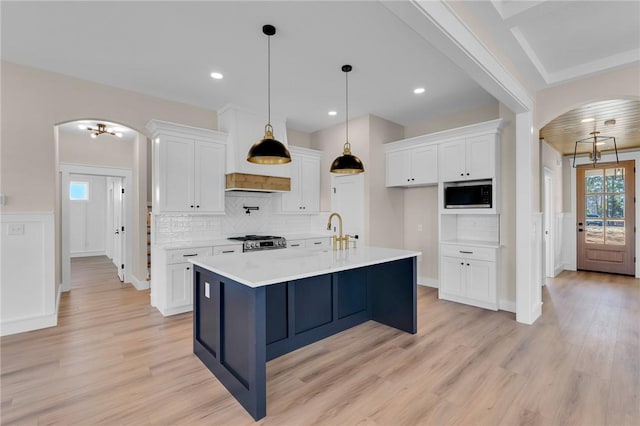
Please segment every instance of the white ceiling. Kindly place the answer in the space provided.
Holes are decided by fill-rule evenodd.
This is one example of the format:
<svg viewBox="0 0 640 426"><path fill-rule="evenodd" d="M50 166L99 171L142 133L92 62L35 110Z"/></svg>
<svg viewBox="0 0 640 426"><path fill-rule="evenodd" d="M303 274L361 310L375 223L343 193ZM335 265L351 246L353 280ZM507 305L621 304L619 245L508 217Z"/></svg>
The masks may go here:
<svg viewBox="0 0 640 426"><path fill-rule="evenodd" d="M345 87L341 64L350 63L354 68L349 77L351 118L371 113L404 125L494 102L493 98L453 63L412 30L381 3L374 1L198 1L192 2L130 1L33 2L1 1L1 59L215 110L231 103L266 112L266 38L260 30L265 23L276 25L278 32L272 39L272 110L275 115L286 117L291 128L308 132L329 127L344 120ZM536 91L564 82L640 61L640 1L591 1L463 0L446 3L508 64ZM217 81L208 77L211 71L223 72L225 79ZM424 95L413 95L413 88L426 87ZM336 110L339 114L330 118L327 111Z"/></svg>

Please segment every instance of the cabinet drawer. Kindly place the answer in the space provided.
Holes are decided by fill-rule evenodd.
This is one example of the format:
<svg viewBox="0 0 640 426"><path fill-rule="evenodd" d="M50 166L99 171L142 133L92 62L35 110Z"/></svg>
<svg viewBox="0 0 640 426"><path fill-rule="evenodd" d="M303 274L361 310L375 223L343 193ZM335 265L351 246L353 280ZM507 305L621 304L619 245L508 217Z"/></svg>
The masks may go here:
<svg viewBox="0 0 640 426"><path fill-rule="evenodd" d="M238 253L242 253L242 244L233 244L235 245L231 245L217 246L213 247L213 255L227 254Z"/></svg>
<svg viewBox="0 0 640 426"><path fill-rule="evenodd" d="M441 244L441 256L444 256L461 258L477 260L496 261L497 257L497 249L493 248L473 246L465 246Z"/></svg>
<svg viewBox="0 0 640 426"><path fill-rule="evenodd" d="M306 240L302 240L287 240L287 247L296 249L305 248L306 246Z"/></svg>
<svg viewBox="0 0 640 426"><path fill-rule="evenodd" d="M306 248L313 249L313 248L318 249L324 249L329 248L330 244L329 243L329 238L328 237L324 238L310 239L306 240Z"/></svg>
<svg viewBox="0 0 640 426"><path fill-rule="evenodd" d="M209 256L213 255L212 247L199 247L197 248L169 250L167 250L167 264L172 264L185 262L192 258L198 257Z"/></svg>

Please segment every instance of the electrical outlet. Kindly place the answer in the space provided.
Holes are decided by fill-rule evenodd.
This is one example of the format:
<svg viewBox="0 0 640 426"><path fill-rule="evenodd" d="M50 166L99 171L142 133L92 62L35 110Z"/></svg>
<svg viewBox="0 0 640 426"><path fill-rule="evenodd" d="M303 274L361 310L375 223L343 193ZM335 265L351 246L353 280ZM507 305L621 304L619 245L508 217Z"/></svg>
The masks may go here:
<svg viewBox="0 0 640 426"><path fill-rule="evenodd" d="M423 226L422 224L418 224L417 229L418 232L422 232L423 230Z"/></svg>
<svg viewBox="0 0 640 426"><path fill-rule="evenodd" d="M23 235L24 233L24 224L13 223L9 223L7 229L7 235Z"/></svg>

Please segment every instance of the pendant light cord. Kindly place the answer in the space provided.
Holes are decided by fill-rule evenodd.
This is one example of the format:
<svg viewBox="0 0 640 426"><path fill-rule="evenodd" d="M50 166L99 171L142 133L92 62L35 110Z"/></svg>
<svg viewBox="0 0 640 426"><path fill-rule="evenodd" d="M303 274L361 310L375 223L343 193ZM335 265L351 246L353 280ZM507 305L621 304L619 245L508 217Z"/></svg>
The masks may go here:
<svg viewBox="0 0 640 426"><path fill-rule="evenodd" d="M268 36L268 125L270 126L270 76L270 40L271 36Z"/></svg>
<svg viewBox="0 0 640 426"><path fill-rule="evenodd" d="M346 141L347 145L349 143L348 138L349 140L348 133L348 122L349 118L348 113L349 113L348 100L348 72L345 72L346 88L346 120L345 124L346 132Z"/></svg>

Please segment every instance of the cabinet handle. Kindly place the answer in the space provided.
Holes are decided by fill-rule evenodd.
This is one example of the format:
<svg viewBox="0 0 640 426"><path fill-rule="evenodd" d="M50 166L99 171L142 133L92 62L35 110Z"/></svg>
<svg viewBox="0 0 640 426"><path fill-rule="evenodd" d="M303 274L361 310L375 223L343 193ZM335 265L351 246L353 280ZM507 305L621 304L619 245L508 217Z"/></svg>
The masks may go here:
<svg viewBox="0 0 640 426"><path fill-rule="evenodd" d="M467 176L471 175L469 174L471 173L466 173Z"/></svg>
<svg viewBox="0 0 640 426"><path fill-rule="evenodd" d="M409 177L408 179L407 177L407 181L410 181Z"/></svg>
<svg viewBox="0 0 640 426"><path fill-rule="evenodd" d="M236 251L234 250L224 250L226 251L222 251L222 253L233 253Z"/></svg>
<svg viewBox="0 0 640 426"><path fill-rule="evenodd" d="M314 242L314 245L318 245L322 244L322 242Z"/></svg>
<svg viewBox="0 0 640 426"><path fill-rule="evenodd" d="M192 254L184 254L183 257L189 257L198 256L198 254L196 253Z"/></svg>
<svg viewBox="0 0 640 426"><path fill-rule="evenodd" d="M290 244L290 247L298 247L301 245L299 244Z"/></svg>
<svg viewBox="0 0 640 426"><path fill-rule="evenodd" d="M415 181L415 179L413 178L411 178L411 181Z"/></svg>
<svg viewBox="0 0 640 426"><path fill-rule="evenodd" d="M464 251L460 250L459 253L466 254L473 254L473 252L471 251Z"/></svg>

